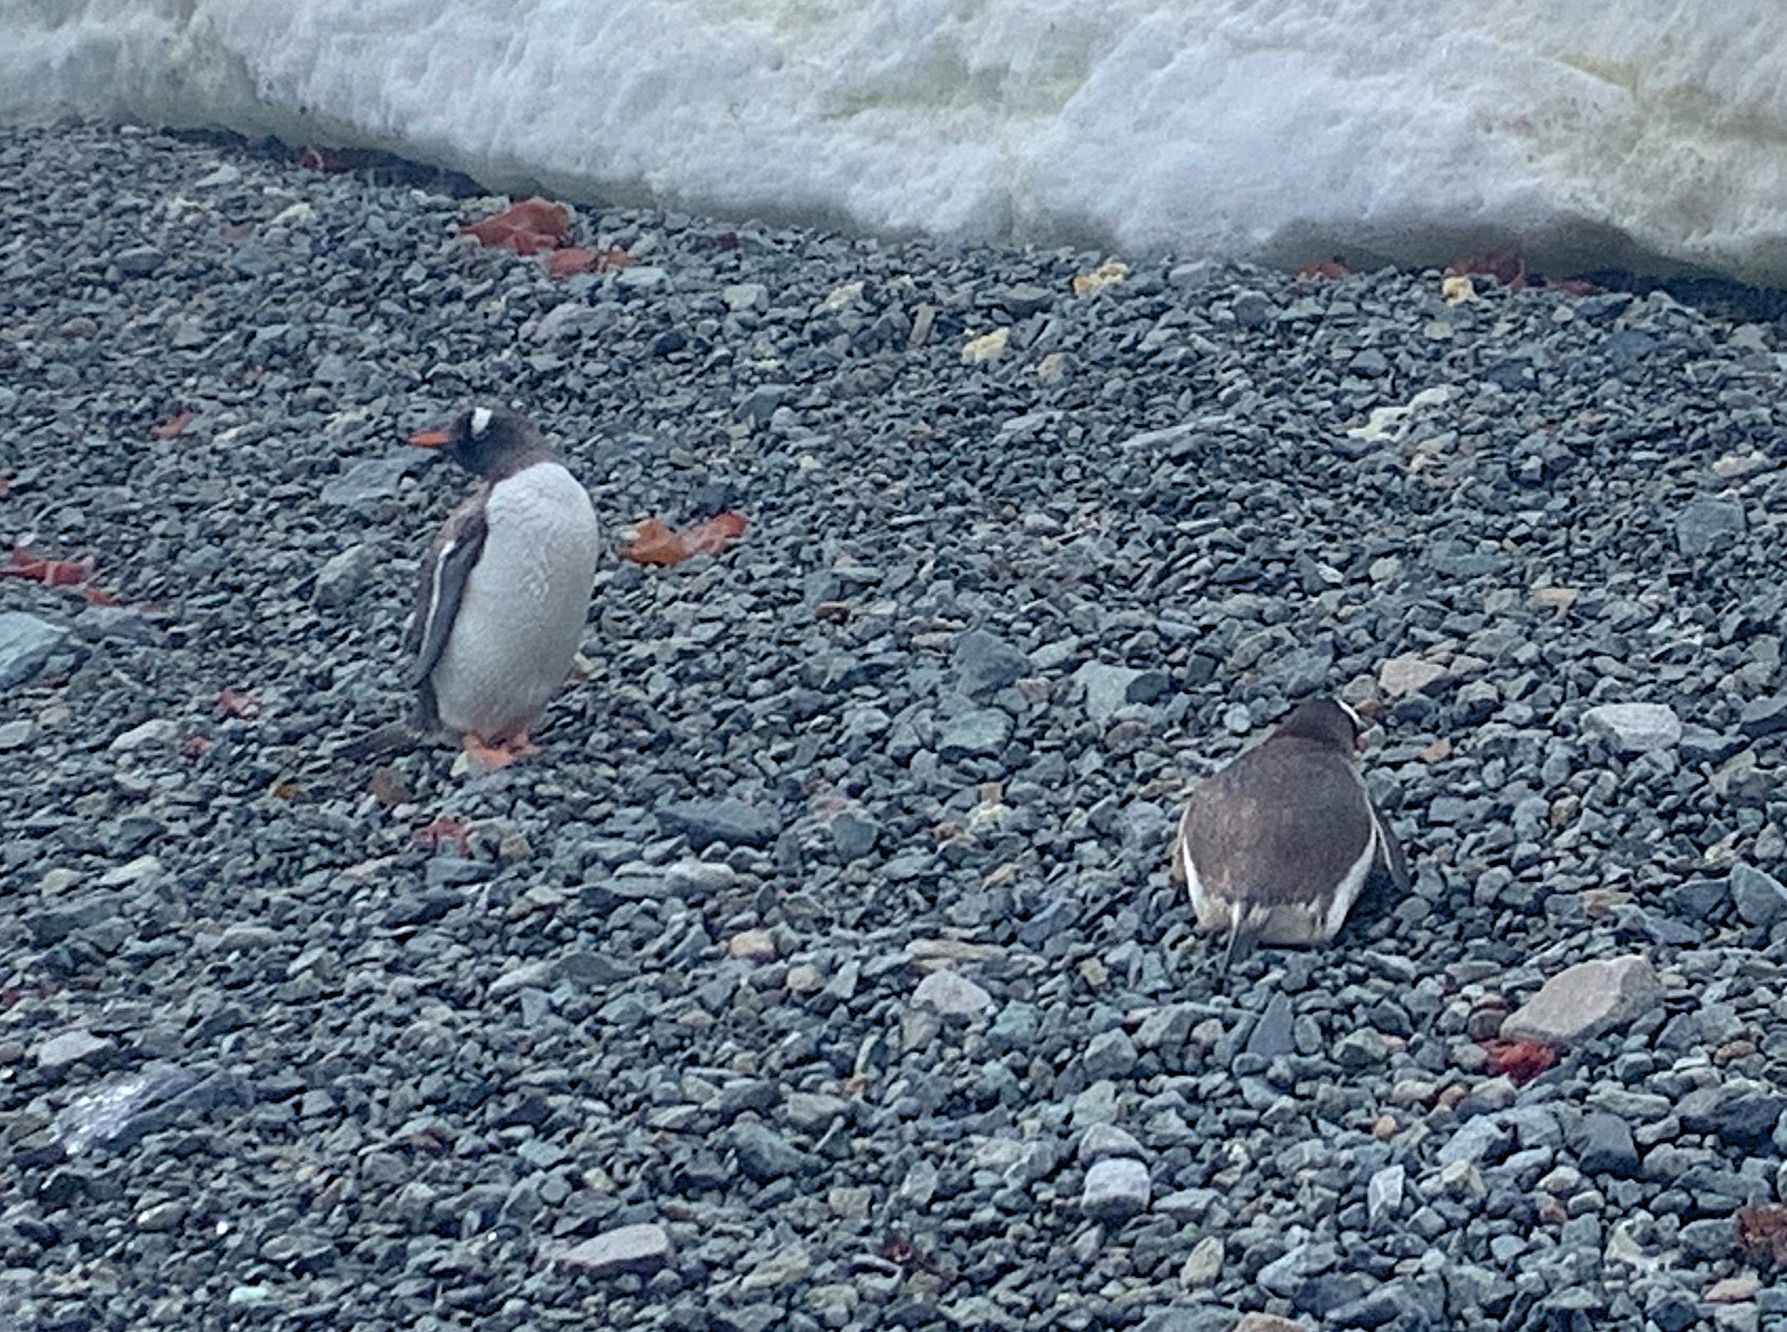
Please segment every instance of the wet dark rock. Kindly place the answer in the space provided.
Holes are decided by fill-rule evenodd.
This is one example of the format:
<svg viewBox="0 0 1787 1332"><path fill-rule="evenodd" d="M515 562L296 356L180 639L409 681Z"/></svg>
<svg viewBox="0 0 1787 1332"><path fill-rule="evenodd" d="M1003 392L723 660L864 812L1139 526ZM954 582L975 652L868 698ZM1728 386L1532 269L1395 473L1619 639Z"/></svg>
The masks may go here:
<svg viewBox="0 0 1787 1332"><path fill-rule="evenodd" d="M768 812L732 798L714 800L680 801L661 806L657 813L666 828L683 836L693 849L700 851L714 845L765 847L774 840L780 826L778 820Z"/></svg>

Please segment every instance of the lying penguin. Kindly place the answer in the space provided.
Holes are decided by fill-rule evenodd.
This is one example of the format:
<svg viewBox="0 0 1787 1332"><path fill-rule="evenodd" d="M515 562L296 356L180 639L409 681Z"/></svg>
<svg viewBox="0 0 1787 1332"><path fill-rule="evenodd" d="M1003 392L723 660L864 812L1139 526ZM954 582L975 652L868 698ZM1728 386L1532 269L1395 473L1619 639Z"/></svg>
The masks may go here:
<svg viewBox="0 0 1787 1332"><path fill-rule="evenodd" d="M510 412L478 406L461 414L449 427L411 436L415 446L435 448L482 481L471 497L446 520L421 562L414 609L406 631L405 648L413 660L404 682L418 693L415 727L456 736L471 759L489 769L539 751L527 736L570 671L586 622L601 545L600 528L589 495L526 419Z"/></svg>
<svg viewBox="0 0 1787 1332"><path fill-rule="evenodd" d="M1323 697L1300 704L1270 735L1193 789L1173 846L1172 878L1187 885L1201 929L1228 932L1229 955L1240 938L1269 945L1305 945L1329 942L1339 931L1374 869L1385 868L1399 889L1408 890L1409 876L1402 850L1371 798L1354 762L1364 726L1357 713L1340 701Z"/></svg>

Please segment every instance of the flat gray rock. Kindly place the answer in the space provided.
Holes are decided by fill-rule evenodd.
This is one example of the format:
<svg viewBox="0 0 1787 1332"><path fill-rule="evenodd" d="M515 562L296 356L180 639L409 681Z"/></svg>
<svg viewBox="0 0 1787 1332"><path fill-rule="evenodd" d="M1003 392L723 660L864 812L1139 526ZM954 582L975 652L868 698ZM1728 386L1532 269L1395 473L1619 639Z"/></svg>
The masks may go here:
<svg viewBox="0 0 1787 1332"><path fill-rule="evenodd" d="M1027 674L1030 668L1028 657L1008 640L985 630L976 629L964 633L956 640L951 654L961 690L972 697L1008 687Z"/></svg>
<svg viewBox="0 0 1787 1332"><path fill-rule="evenodd" d="M1179 1307L1158 1309L1148 1314L1137 1327L1137 1332L1234 1332L1239 1315L1234 1309L1208 1304L1196 1304Z"/></svg>
<svg viewBox="0 0 1787 1332"><path fill-rule="evenodd" d="M0 688L9 688L26 683L41 669L53 651L66 635L66 630L26 612L0 612Z"/></svg>
<svg viewBox="0 0 1787 1332"><path fill-rule="evenodd" d="M377 565L378 554L375 548L366 543L355 543L331 557L318 569L312 596L315 605L326 608L338 608L349 604L365 589Z"/></svg>
<svg viewBox="0 0 1787 1332"><path fill-rule="evenodd" d="M945 1018L969 1019L984 1013L994 1002L988 991L970 979L952 970L940 969L925 976L916 987L911 998L915 1007L928 1009Z"/></svg>
<svg viewBox="0 0 1787 1332"><path fill-rule="evenodd" d="M38 1067L50 1071L59 1070L110 1049L113 1043L108 1039L96 1036L86 1030L74 1030L53 1037L41 1043L36 1049L34 1057Z"/></svg>
<svg viewBox="0 0 1787 1332"><path fill-rule="evenodd" d="M1694 557L1715 553L1722 546L1733 541L1744 533L1747 525L1743 507L1729 501L1701 498L1690 502L1679 511L1674 521L1674 530L1677 546L1682 554Z"/></svg>
<svg viewBox="0 0 1787 1332"><path fill-rule="evenodd" d="M1128 1132L1114 1125L1094 1124L1083 1135L1076 1153L1077 1159L1088 1164L1101 1160L1120 1157L1142 1159L1146 1154L1140 1143Z"/></svg>
<svg viewBox="0 0 1787 1332"><path fill-rule="evenodd" d="M1674 710L1664 705L1645 703L1619 703L1601 705L1588 709L1583 715L1582 722L1585 732L1608 737L1619 752L1633 754L1674 748L1682 739L1683 727Z"/></svg>
<svg viewBox="0 0 1787 1332"><path fill-rule="evenodd" d="M748 1177L761 1183L768 1183L781 1178L806 1172L812 1165L811 1159L791 1145L785 1138L757 1121L747 1120L734 1126L731 1137L740 1168Z"/></svg>
<svg viewBox="0 0 1787 1332"><path fill-rule="evenodd" d="M1536 995L1504 1020L1500 1034L1504 1039L1534 1041L1556 1047L1566 1047L1592 1038L1624 1024L1662 1003L1662 985L1649 961L1640 956L1629 955L1607 960L1596 960L1578 964L1550 978Z"/></svg>
<svg viewBox="0 0 1787 1332"><path fill-rule="evenodd" d="M320 497L324 503L350 507L360 507L396 496L401 478L427 461L429 455L422 451L412 449L358 462L322 487Z"/></svg>
<svg viewBox="0 0 1787 1332"><path fill-rule="evenodd" d="M1406 1171L1402 1165L1390 1165L1373 1172L1367 1187L1367 1215L1369 1224L1376 1227L1396 1217L1402 1205L1406 1181Z"/></svg>
<svg viewBox="0 0 1787 1332"><path fill-rule="evenodd" d="M1747 864L1740 864L1733 867L1727 879L1727 887L1738 915L1747 924L1764 928L1769 928L1787 919L1787 886L1770 874Z"/></svg>
<svg viewBox="0 0 1787 1332"><path fill-rule="evenodd" d="M1009 715L997 709L979 709L952 719L941 728L938 739L938 752L945 759L997 756L1004 747L1012 734L1012 721Z"/></svg>
<svg viewBox="0 0 1787 1332"><path fill-rule="evenodd" d="M1104 723L1121 708L1140 699L1131 695L1146 674L1141 670L1089 661L1074 672L1073 681L1082 691L1088 716L1096 723Z"/></svg>
<svg viewBox="0 0 1787 1332"><path fill-rule="evenodd" d="M1744 735L1757 738L1778 734L1787 731L1787 695L1778 695L1751 701L1745 704L1739 716L1739 729Z"/></svg>
<svg viewBox="0 0 1787 1332"><path fill-rule="evenodd" d="M1122 1221L1146 1209L1151 1197L1151 1183L1147 1167L1137 1160L1130 1158L1107 1158L1096 1162L1087 1170L1081 1198L1081 1209L1090 1218L1110 1222Z"/></svg>
<svg viewBox="0 0 1787 1332"><path fill-rule="evenodd" d="M629 1273L647 1275L662 1269L671 1259L672 1249L668 1233L658 1224L644 1223L624 1226L604 1232L582 1242L556 1256L559 1263L579 1269L598 1279Z"/></svg>
<svg viewBox="0 0 1787 1332"><path fill-rule="evenodd" d="M659 807L658 816L670 831L680 833L694 850L701 851L713 845L764 847L774 840L780 828L779 820L773 814L729 797L675 802Z"/></svg>

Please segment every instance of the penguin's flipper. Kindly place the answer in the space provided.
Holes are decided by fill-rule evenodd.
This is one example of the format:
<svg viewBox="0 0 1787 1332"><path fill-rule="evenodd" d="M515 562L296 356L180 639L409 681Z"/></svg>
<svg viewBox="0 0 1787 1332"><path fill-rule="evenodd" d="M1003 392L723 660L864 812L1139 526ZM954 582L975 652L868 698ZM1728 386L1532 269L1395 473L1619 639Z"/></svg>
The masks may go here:
<svg viewBox="0 0 1787 1332"><path fill-rule="evenodd" d="M1407 892L1411 886L1411 877L1403 848L1381 811L1373 800L1370 811L1378 835L1381 861L1398 891Z"/></svg>
<svg viewBox="0 0 1787 1332"><path fill-rule="evenodd" d="M404 682L413 689L421 685L433 671L450 636L464 593L468 576L482 553L487 531L482 495L449 518L420 564L413 612L406 631L405 648L412 658Z"/></svg>

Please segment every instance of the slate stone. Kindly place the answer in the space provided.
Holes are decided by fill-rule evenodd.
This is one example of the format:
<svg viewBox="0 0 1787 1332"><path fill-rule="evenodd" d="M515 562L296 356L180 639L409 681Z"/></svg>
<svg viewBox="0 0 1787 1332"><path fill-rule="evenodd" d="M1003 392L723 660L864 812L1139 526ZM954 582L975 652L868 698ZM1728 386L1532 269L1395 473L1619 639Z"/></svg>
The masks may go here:
<svg viewBox="0 0 1787 1332"><path fill-rule="evenodd" d="M1076 1153L1077 1159L1086 1164L1115 1157L1142 1159L1146 1154L1140 1143L1129 1133L1113 1124L1094 1124L1084 1133Z"/></svg>
<svg viewBox="0 0 1787 1332"><path fill-rule="evenodd" d="M315 604L324 608L338 608L349 604L365 589L372 576L378 561L377 551L367 543L355 543L330 558L318 569L312 596Z"/></svg>
<svg viewBox="0 0 1787 1332"><path fill-rule="evenodd" d="M77 1029L49 1038L38 1045L34 1053L34 1061L39 1068L48 1071L57 1071L93 1057L113 1048L113 1042L84 1030Z"/></svg>
<svg viewBox="0 0 1787 1332"><path fill-rule="evenodd" d="M1586 1114L1567 1135L1567 1140L1580 1168L1588 1174L1609 1174L1627 1178L1637 1175L1639 1159L1631 1130L1624 1120L1615 1115L1597 1111Z"/></svg>
<svg viewBox="0 0 1787 1332"><path fill-rule="evenodd" d="M96 1148L119 1152L134 1146L145 1136L182 1121L203 1116L219 1106L244 1103L248 1093L240 1078L230 1073L155 1063L136 1073L120 1077L74 1099L58 1113L51 1129L71 1156Z"/></svg>
<svg viewBox="0 0 1787 1332"><path fill-rule="evenodd" d="M1151 1197L1151 1184L1147 1168L1142 1162L1129 1158L1106 1158L1096 1162L1087 1169L1081 1200L1082 1211L1092 1219L1110 1222L1120 1222L1146 1209Z"/></svg>
<svg viewBox="0 0 1787 1332"><path fill-rule="evenodd" d="M1761 1084L1739 1080L1696 1089L1686 1094L1676 1105L1676 1112L1685 1128L1692 1132L1711 1133L1732 1145L1751 1150L1760 1150L1767 1144L1776 1125L1787 1108L1787 1097Z"/></svg>
<svg viewBox="0 0 1787 1332"><path fill-rule="evenodd" d="M974 696L997 691L1013 684L1028 673L1030 668L1027 656L1009 641L987 631L976 629L960 635L954 645L953 660L962 693Z"/></svg>
<svg viewBox="0 0 1787 1332"><path fill-rule="evenodd" d="M583 1271L596 1278L605 1278L630 1273L648 1275L663 1268L671 1260L672 1248L668 1233L658 1224L642 1223L615 1228L585 1240L558 1255L558 1263Z"/></svg>
<svg viewBox="0 0 1787 1332"><path fill-rule="evenodd" d="M716 844L765 848L774 841L781 828L780 820L769 812L747 804L734 797L671 802L657 808L658 817L669 831L682 835L692 849L698 852Z"/></svg>
<svg viewBox="0 0 1787 1332"><path fill-rule="evenodd" d="M1367 1212L1369 1224L1375 1227L1395 1218L1401 1209L1405 1191L1406 1171L1402 1165L1390 1165L1377 1170L1368 1181L1367 1196Z"/></svg>
<svg viewBox="0 0 1787 1332"><path fill-rule="evenodd" d="M411 449L403 452L360 461L322 487L320 497L324 503L346 507L361 508L395 496L402 478L426 462L429 455L426 451Z"/></svg>
<svg viewBox="0 0 1787 1332"><path fill-rule="evenodd" d="M1787 920L1787 886L1771 875L1750 865L1740 863L1732 868L1726 882L1726 888L1738 915L1745 923L1765 929Z"/></svg>
<svg viewBox="0 0 1787 1332"><path fill-rule="evenodd" d="M1265 294L1256 290L1243 290L1232 299L1230 307L1237 323L1246 328L1259 328L1271 323L1278 313L1278 306Z"/></svg>
<svg viewBox="0 0 1787 1332"><path fill-rule="evenodd" d="M1675 517L1674 532L1677 546L1682 554L1692 557L1702 557L1725 548L1746 531L1744 508L1732 502L1707 498L1690 501Z"/></svg>
<svg viewBox="0 0 1787 1332"><path fill-rule="evenodd" d="M1456 1130L1435 1156L1440 1165L1447 1165L1457 1162L1482 1163L1501 1159L1510 1145L1510 1135L1499 1123L1486 1115L1468 1121Z"/></svg>
<svg viewBox="0 0 1787 1332"><path fill-rule="evenodd" d="M1672 708L1663 705L1644 703L1619 703L1602 705L1586 710L1582 719L1585 732L1607 736L1618 752L1632 754L1671 749L1682 739L1682 725Z"/></svg>
<svg viewBox="0 0 1787 1332"><path fill-rule="evenodd" d="M847 862L862 860L873 852L881 835L881 827L878 822L861 814L845 812L834 816L827 826L835 851L841 859Z"/></svg>
<svg viewBox="0 0 1787 1332"><path fill-rule="evenodd" d="M132 278L146 278L152 276L161 268L166 256L158 249L148 244L123 250L113 256L113 263L121 275Z"/></svg>
<svg viewBox="0 0 1787 1332"><path fill-rule="evenodd" d="M736 1154L740 1170L749 1178L760 1183L768 1183L789 1176L805 1173L813 1164L811 1159L791 1146L783 1137L757 1121L745 1120L735 1124L731 1132L731 1144Z"/></svg>
<svg viewBox="0 0 1787 1332"><path fill-rule="evenodd" d="M928 1009L945 1018L970 1019L983 1013L994 1004L992 997L982 986L953 970L940 969L925 976L913 991L912 1002L915 1007Z"/></svg>
<svg viewBox="0 0 1787 1332"><path fill-rule="evenodd" d="M938 752L944 759L953 760L976 757L990 757L999 755L1012 735L1012 720L1008 714L998 709L979 709L954 718L941 727L938 739Z"/></svg>
<svg viewBox="0 0 1787 1332"><path fill-rule="evenodd" d="M1586 1041L1628 1022L1662 1003L1662 985L1651 965L1644 957L1630 955L1607 960L1594 960L1576 965L1548 980L1538 993L1505 1019L1500 1034L1504 1039L1532 1041L1562 1047Z"/></svg>
<svg viewBox="0 0 1787 1332"><path fill-rule="evenodd" d="M1074 673L1073 680L1083 694L1087 715L1096 723L1105 723L1120 709L1130 703L1142 701L1138 695L1154 694L1158 685L1155 673L1096 662L1087 662Z"/></svg>
<svg viewBox="0 0 1787 1332"><path fill-rule="evenodd" d="M1234 1332L1239 1316L1236 1310L1212 1305L1201 1304L1153 1310L1137 1326L1137 1332Z"/></svg>
<svg viewBox="0 0 1787 1332"><path fill-rule="evenodd" d="M1281 991L1273 994L1260 1018L1249 1034L1245 1049L1247 1053L1268 1061L1294 1053L1296 1048L1293 1032L1294 1007L1288 995Z"/></svg>
<svg viewBox="0 0 1787 1332"><path fill-rule="evenodd" d="M1787 732L1787 695L1777 695L1767 698L1749 701L1742 708L1739 718L1739 730L1745 735L1755 739Z"/></svg>
<svg viewBox="0 0 1787 1332"><path fill-rule="evenodd" d="M24 612L0 611L0 689L8 689L28 683L43 667L56 647L63 641L67 631Z"/></svg>

